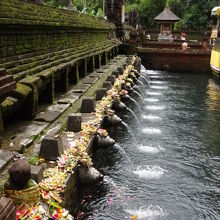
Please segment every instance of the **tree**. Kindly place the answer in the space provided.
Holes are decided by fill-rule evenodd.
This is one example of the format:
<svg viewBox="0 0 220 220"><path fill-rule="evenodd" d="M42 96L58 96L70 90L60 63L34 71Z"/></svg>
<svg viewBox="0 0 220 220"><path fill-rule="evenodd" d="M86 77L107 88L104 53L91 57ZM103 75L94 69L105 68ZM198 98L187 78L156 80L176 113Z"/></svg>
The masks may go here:
<svg viewBox="0 0 220 220"><path fill-rule="evenodd" d="M220 2L215 0L202 0L198 1L194 0L181 0L183 1L175 0L169 0L169 4L173 12L177 14L181 19L176 25L175 29L181 29L200 30L204 30L207 26L209 24L211 12L212 8L216 6Z"/></svg>
<svg viewBox="0 0 220 220"><path fill-rule="evenodd" d="M204 30L209 23L211 11L212 8L219 4L220 6L220 1L218 0L168 0L169 5L172 11L179 17L180 17L180 21L176 24L175 29L179 29ZM127 0L127 11L133 10L133 9L137 10L140 14L140 20L143 26L150 28L155 27L154 17L159 14L163 10L165 6L166 0Z"/></svg>
<svg viewBox="0 0 220 220"><path fill-rule="evenodd" d="M103 16L102 15L102 7L103 1L101 0L73 0L73 3L76 9L80 12L85 13L91 15ZM69 0L44 0L44 1L46 4L56 6L54 7L64 8L68 7L69 3Z"/></svg>

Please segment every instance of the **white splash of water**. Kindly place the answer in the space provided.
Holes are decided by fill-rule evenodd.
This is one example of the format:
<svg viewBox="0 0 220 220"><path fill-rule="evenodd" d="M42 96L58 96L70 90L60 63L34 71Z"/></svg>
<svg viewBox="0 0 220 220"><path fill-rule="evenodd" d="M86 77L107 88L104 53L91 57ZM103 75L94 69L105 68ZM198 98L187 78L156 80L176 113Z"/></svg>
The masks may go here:
<svg viewBox="0 0 220 220"><path fill-rule="evenodd" d="M151 70L148 70L148 74L151 75L156 75L161 74L159 72Z"/></svg>
<svg viewBox="0 0 220 220"><path fill-rule="evenodd" d="M140 145L139 147L138 145L138 150L145 153L152 154L156 154L160 152L165 151L165 149L161 147L156 147L146 146Z"/></svg>
<svg viewBox="0 0 220 220"><path fill-rule="evenodd" d="M151 206L146 207L142 207L137 210L126 210L126 212L130 215L138 217L136 218L142 220L148 219L149 220L159 217L165 216L166 214L166 213L161 207L157 206L149 205Z"/></svg>
<svg viewBox="0 0 220 220"><path fill-rule="evenodd" d="M156 89L161 90L169 88L166 86L160 86L152 85L151 87L152 89Z"/></svg>
<svg viewBox="0 0 220 220"><path fill-rule="evenodd" d="M144 65L141 65L141 70L145 70L146 72L146 67L145 69Z"/></svg>
<svg viewBox="0 0 220 220"><path fill-rule="evenodd" d="M159 99L153 98L145 98L144 100L147 102L159 102Z"/></svg>
<svg viewBox="0 0 220 220"><path fill-rule="evenodd" d="M161 78L161 76L159 76L155 74L156 75L152 74L148 74L150 75L150 78L155 79Z"/></svg>
<svg viewBox="0 0 220 220"><path fill-rule="evenodd" d="M166 171L167 170L165 170L160 167L156 165L155 166L149 165L148 166L140 167L139 167L134 171L132 172L135 174L140 178L149 179L158 179L162 177Z"/></svg>
<svg viewBox="0 0 220 220"><path fill-rule="evenodd" d="M166 107L162 106L150 105L149 105L145 107L147 110L162 110Z"/></svg>
<svg viewBox="0 0 220 220"><path fill-rule="evenodd" d="M143 128L142 131L143 133L148 134L160 134L163 132L159 129L155 128Z"/></svg>
<svg viewBox="0 0 220 220"><path fill-rule="evenodd" d="M158 92L148 92L147 90L146 94L148 95L157 96L162 95L162 93Z"/></svg>
<svg viewBox="0 0 220 220"><path fill-rule="evenodd" d="M142 118L148 120L153 120L151 121L156 120L160 120L161 118L162 117L151 115L142 115Z"/></svg>
<svg viewBox="0 0 220 220"><path fill-rule="evenodd" d="M151 84L161 84L159 85L164 84L167 82L161 81L151 81Z"/></svg>

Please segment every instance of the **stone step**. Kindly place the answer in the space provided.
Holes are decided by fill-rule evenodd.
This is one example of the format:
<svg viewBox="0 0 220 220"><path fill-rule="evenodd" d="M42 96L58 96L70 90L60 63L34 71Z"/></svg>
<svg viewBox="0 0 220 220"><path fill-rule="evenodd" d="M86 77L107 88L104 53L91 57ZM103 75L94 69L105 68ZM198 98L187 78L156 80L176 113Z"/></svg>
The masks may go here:
<svg viewBox="0 0 220 220"><path fill-rule="evenodd" d="M0 172L2 172L7 165L13 160L14 155L10 152L3 150L0 149Z"/></svg>
<svg viewBox="0 0 220 220"><path fill-rule="evenodd" d="M2 65L3 67L7 68L9 73L11 74L15 74L35 67L41 65L47 64L47 63L55 61L61 58L65 58L78 53L88 51L88 46L84 46L79 49L80 48L71 48L51 53L49 53L47 57L46 55L35 56L31 58L26 59L26 61L22 61L21 59L20 65L16 63L18 62L17 60L13 62L6 63ZM102 44L98 45L93 45L89 48L98 48L99 46L103 46L110 42L106 41L108 42L102 42ZM34 58L35 62L32 63L32 58Z"/></svg>
<svg viewBox="0 0 220 220"><path fill-rule="evenodd" d="M80 53L74 52L67 53L63 56L59 56L53 57L46 63L42 65L36 66L34 66L30 68L30 64L22 65L9 70L7 71L11 74L14 74L14 80L18 81L26 77L26 75L31 75L42 72L43 71L63 63L69 62L77 58L77 56L80 57L85 56L88 52L90 55L90 53L87 48L84 48ZM101 47L97 47L96 50L99 51ZM105 48L109 48L111 46L109 45Z"/></svg>
<svg viewBox="0 0 220 220"><path fill-rule="evenodd" d="M6 74L6 69L2 68L0 68L0 76L5 76Z"/></svg>
<svg viewBox="0 0 220 220"><path fill-rule="evenodd" d="M10 83L0 87L0 96L6 95L8 93L15 89L16 89L16 82L12 82Z"/></svg>
<svg viewBox="0 0 220 220"><path fill-rule="evenodd" d="M13 82L13 76L11 75L7 75L3 76L0 76L0 87L5 85L6 84Z"/></svg>

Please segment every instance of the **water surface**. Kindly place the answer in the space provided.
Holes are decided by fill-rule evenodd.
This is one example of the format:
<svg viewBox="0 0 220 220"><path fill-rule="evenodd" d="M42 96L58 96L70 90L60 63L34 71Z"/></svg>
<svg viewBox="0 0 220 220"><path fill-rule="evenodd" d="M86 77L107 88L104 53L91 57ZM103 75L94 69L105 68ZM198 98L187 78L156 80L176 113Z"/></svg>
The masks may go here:
<svg viewBox="0 0 220 220"><path fill-rule="evenodd" d="M108 131L110 135L116 140L115 146L109 148L104 151L100 150L95 153L93 159L96 168L100 170L105 176L104 181L87 189L85 199L82 203L81 212L84 219L108 220L113 219L119 220L128 219L152 219L177 220L220 219L220 90L207 75L194 74L176 74L157 71L147 71L142 68L143 74L149 74L151 81L149 86L145 80L140 79L146 86L140 85L138 89L143 97L142 102L139 96L132 95L142 109L142 113L136 105L129 103L129 107L134 111L139 120L135 120L129 112L124 113L121 117L128 125L133 133L134 137L122 126Z"/></svg>

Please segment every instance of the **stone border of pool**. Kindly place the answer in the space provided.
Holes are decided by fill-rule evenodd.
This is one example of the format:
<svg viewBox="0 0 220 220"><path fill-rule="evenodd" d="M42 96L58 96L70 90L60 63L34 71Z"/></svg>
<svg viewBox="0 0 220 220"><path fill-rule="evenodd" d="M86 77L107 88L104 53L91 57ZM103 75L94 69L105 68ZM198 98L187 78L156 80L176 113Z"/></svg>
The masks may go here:
<svg viewBox="0 0 220 220"><path fill-rule="evenodd" d="M54 136L63 131L66 126L66 120L64 120L70 112L77 112L83 97L94 97L94 90L100 87L103 83L117 68L122 66L126 67L126 62L127 56L119 56L114 59L107 65L96 72L99 76L95 76L92 72L93 77L90 78L97 78L91 81L92 83L77 97L74 101L62 110L61 116L57 116L47 128L47 135ZM76 190L77 176L75 175L77 172L73 172L73 174L68 176L66 180L66 184L63 202L61 206L69 208L72 207L77 207L77 195ZM39 143L44 136L42 136L40 140L35 140L26 156L33 154L39 153ZM84 89L83 82L77 85L78 87L73 89L73 90L68 92L71 97L72 93L77 93L76 89L81 91ZM66 104L67 105L71 99L71 98L64 97L64 98L58 101L58 103ZM87 147L87 152L91 150L93 143L94 138L92 137ZM84 120L88 119L88 114L83 114ZM76 171L77 165L73 171ZM69 201L74 201L74 204ZM44 117L41 117L41 121L42 119ZM70 211L75 211L74 209ZM84 81L85 79L81 80ZM49 115L51 114L46 114ZM72 103L72 107L71 106Z"/></svg>

